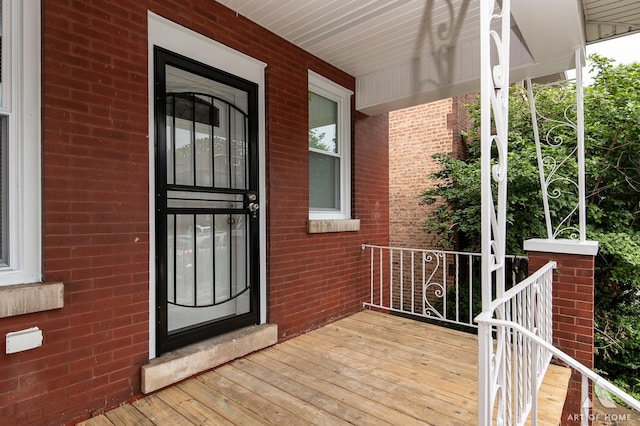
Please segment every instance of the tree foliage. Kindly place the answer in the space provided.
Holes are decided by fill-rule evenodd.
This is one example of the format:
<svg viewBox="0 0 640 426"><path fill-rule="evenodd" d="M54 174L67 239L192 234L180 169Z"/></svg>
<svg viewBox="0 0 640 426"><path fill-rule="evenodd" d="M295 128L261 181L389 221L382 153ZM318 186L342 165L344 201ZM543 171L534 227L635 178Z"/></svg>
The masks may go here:
<svg viewBox="0 0 640 426"><path fill-rule="evenodd" d="M607 58L594 55L589 58L595 77L593 83L584 90L585 122L587 236L600 242L595 271L596 293L596 366L630 391L640 392L640 277L640 64L615 65ZM442 167L432 177L438 182L420 194L421 204L435 205L425 224L425 231L437 234L441 247L451 247L455 238L463 242L464 250L477 251L480 245L480 146L475 125L467 136L468 158L460 160L441 153L433 157ZM523 86L513 86L510 98L510 125L508 162L507 251L515 254L522 253L522 241L535 237L547 238L530 107ZM575 129L562 123L575 122L575 84L566 83L560 86L537 91L536 104L548 120L539 120L540 137L549 136L550 143L541 147L543 157L568 158L563 164L564 174L577 176L576 156L570 154L576 147ZM562 196L550 200L550 211L555 223L562 219L577 201L577 194L566 180L559 179L554 187ZM475 123L479 123L479 104L468 104L468 110ZM571 229L558 237L572 237Z"/></svg>

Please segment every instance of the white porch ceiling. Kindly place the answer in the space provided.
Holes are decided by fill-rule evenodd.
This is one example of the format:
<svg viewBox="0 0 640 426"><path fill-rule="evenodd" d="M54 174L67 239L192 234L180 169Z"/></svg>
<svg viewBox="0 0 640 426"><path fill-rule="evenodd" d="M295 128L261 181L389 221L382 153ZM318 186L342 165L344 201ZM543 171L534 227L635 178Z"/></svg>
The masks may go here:
<svg viewBox="0 0 640 426"><path fill-rule="evenodd" d="M640 5L638 0L582 0L585 20L586 37L587 43L597 42L626 35L633 33L640 32Z"/></svg>
<svg viewBox="0 0 640 426"><path fill-rule="evenodd" d="M226 6L312 54L356 77L356 107L364 113L374 114L479 90L479 0L216 0ZM511 57L512 81L562 72L573 67L575 49L584 47L586 35L590 41L612 36L630 28L640 30L640 1L633 0L512 0L513 25Z"/></svg>

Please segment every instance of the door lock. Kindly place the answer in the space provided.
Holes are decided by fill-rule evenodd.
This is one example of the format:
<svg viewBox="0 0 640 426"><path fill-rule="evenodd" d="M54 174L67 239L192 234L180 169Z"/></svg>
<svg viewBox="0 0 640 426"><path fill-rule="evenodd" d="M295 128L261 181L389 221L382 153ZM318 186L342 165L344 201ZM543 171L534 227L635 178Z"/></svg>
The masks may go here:
<svg viewBox="0 0 640 426"><path fill-rule="evenodd" d="M259 209L259 204L257 203L252 202L248 204L248 209L254 219L257 217L257 213Z"/></svg>
<svg viewBox="0 0 640 426"><path fill-rule="evenodd" d="M259 204L255 201L257 201L257 194L254 192L247 192L246 197L248 202L247 209L254 219L257 218L257 214L259 209Z"/></svg>

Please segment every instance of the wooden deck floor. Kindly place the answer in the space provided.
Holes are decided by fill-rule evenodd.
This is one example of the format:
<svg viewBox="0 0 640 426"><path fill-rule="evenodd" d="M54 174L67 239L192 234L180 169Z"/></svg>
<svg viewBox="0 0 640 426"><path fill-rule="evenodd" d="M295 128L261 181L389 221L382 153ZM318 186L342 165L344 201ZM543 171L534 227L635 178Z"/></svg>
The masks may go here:
<svg viewBox="0 0 640 426"><path fill-rule="evenodd" d="M354 424L365 425L392 424L472 425L477 423L477 340L475 336L395 316L365 311L233 362L86 421L81 425L263 425L341 425ZM540 421L544 424L558 424L568 375L562 368L551 366L540 396L541 412Z"/></svg>

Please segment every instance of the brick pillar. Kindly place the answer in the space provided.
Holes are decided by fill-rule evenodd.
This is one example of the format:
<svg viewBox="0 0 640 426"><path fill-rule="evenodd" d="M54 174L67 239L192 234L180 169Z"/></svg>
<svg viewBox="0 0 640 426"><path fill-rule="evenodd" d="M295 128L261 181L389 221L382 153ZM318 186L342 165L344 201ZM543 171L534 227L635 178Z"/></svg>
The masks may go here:
<svg viewBox="0 0 640 426"><path fill-rule="evenodd" d="M594 368L594 265L598 247L597 242L579 242L559 240L528 240L524 246L529 258L529 274L535 271L552 259L557 262L553 283L553 342L556 347L589 368ZM562 416L561 425L580 425L581 375L573 371Z"/></svg>

